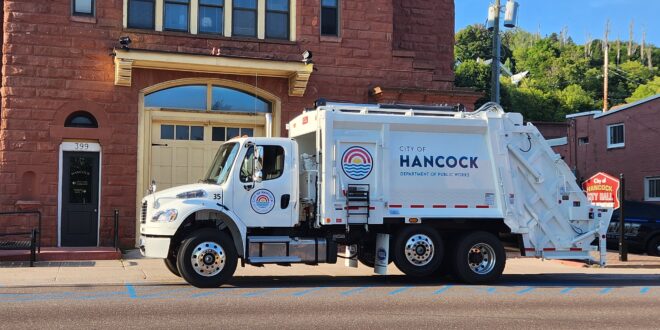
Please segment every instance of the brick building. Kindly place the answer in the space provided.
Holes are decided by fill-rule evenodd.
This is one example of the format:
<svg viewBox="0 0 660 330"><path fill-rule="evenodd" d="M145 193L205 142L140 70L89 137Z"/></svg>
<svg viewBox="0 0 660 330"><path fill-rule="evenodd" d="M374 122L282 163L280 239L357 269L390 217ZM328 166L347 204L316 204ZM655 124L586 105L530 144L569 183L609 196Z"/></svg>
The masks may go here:
<svg viewBox="0 0 660 330"><path fill-rule="evenodd" d="M480 95L453 87L454 0L200 0L4 0L2 9L2 100L0 131L0 211L38 207L44 215L44 244L52 246L90 246L111 244L113 211L119 209L121 245L133 246L135 237L137 204L153 178L160 188L198 181L220 142L237 135L287 135L283 125L317 98L356 102L439 104L463 104L470 109ZM305 50L313 54L311 61L302 61Z"/></svg>
<svg viewBox="0 0 660 330"><path fill-rule="evenodd" d="M566 145L554 147L556 152L560 153L570 168L574 170L579 181L582 182L598 172L605 172L618 177L619 173L623 173L626 179L626 200L654 202L660 202L660 154L658 146L660 139L660 94L629 104L614 108L606 112L595 111L573 114L567 116L568 123Z"/></svg>

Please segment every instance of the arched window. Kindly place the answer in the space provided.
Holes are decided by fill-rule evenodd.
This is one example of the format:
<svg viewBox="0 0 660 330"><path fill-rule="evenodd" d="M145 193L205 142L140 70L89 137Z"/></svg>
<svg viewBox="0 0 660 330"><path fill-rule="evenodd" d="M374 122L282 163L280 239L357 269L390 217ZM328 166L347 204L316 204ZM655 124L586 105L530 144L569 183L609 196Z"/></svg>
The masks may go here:
<svg viewBox="0 0 660 330"><path fill-rule="evenodd" d="M66 127L87 128L98 128L98 123L94 116L88 112L84 111L78 111L71 114L66 118L64 126Z"/></svg>
<svg viewBox="0 0 660 330"><path fill-rule="evenodd" d="M268 113L272 112L271 103L251 93L227 87L216 86L210 85L190 85L173 87L154 92L145 96L145 106L172 109L198 110L205 111L243 113ZM207 99L208 94L211 98L210 103Z"/></svg>

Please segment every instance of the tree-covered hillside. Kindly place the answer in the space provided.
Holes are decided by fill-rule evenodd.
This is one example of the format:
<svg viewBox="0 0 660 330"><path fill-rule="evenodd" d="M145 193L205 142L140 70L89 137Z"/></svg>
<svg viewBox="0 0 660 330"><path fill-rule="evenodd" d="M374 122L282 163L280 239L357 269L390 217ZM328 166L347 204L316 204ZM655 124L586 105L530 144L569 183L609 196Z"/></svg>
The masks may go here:
<svg viewBox="0 0 660 330"><path fill-rule="evenodd" d="M563 33L555 34L542 38L520 29L508 30L503 34L501 56L505 67L513 74L529 72L516 86L512 83L510 77L505 74L501 75L501 102L506 111L522 112L527 120L552 121L563 121L566 114L601 109L603 104L603 65L604 61L603 40L593 40L584 45L578 45ZM657 68L660 63L660 49L652 45L632 43L631 52L628 56L628 40L609 40L609 93L608 102L610 107L634 101L660 93L660 73ZM490 98L490 66L484 64L479 60L487 60L492 58L491 38L492 34L482 25L472 25L456 33L455 58L456 85L462 87L472 87L486 93L478 105L487 102ZM649 68L649 51L651 64Z"/></svg>

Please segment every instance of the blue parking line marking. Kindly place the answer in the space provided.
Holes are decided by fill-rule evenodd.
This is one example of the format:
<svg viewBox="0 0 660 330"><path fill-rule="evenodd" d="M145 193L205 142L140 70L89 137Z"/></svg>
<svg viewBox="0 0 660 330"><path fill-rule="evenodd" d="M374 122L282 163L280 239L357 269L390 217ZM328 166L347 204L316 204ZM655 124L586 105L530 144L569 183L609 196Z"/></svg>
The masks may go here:
<svg viewBox="0 0 660 330"><path fill-rule="evenodd" d="M368 287L364 286L366 287L360 287L352 289L347 291L341 292L341 294L345 296L349 296L355 293L357 293L364 290L368 288Z"/></svg>
<svg viewBox="0 0 660 330"><path fill-rule="evenodd" d="M223 288L197 293L190 296L192 298L201 298L224 293L228 291L230 291L238 289L239 288L233 287L229 288Z"/></svg>
<svg viewBox="0 0 660 330"><path fill-rule="evenodd" d="M256 297L279 289L277 288L268 288L270 289L261 290L243 294L242 296L245 297Z"/></svg>
<svg viewBox="0 0 660 330"><path fill-rule="evenodd" d="M599 293L600 294L606 294L610 292L610 290L611 292L613 288L606 288L602 289Z"/></svg>
<svg viewBox="0 0 660 330"><path fill-rule="evenodd" d="M125 284L125 286L127 293L128 294L130 299L137 299L138 297L135 288L130 284Z"/></svg>
<svg viewBox="0 0 660 330"><path fill-rule="evenodd" d="M575 289L572 287L567 287L560 291L560 294L566 294L572 291L573 290Z"/></svg>
<svg viewBox="0 0 660 330"><path fill-rule="evenodd" d="M294 296L298 297L306 295L310 293L324 289L323 287L315 287L317 288L312 288L297 292L293 293L292 296Z"/></svg>
<svg viewBox="0 0 660 330"><path fill-rule="evenodd" d="M411 288L411 286L406 286L392 291L387 294L389 295L396 295L407 290Z"/></svg>
<svg viewBox="0 0 660 330"><path fill-rule="evenodd" d="M648 287L644 287L640 289L640 294L645 294L649 292L650 288Z"/></svg>
<svg viewBox="0 0 660 330"><path fill-rule="evenodd" d="M486 290L489 294L494 294L496 292L496 288L494 287L490 288Z"/></svg>
<svg viewBox="0 0 660 330"><path fill-rule="evenodd" d="M178 289L175 289L167 290L150 294L140 296L141 299L151 299L160 297L167 294L170 294L183 291L187 291L191 289L189 288L182 288Z"/></svg>
<svg viewBox="0 0 660 330"><path fill-rule="evenodd" d="M432 293L435 295L438 295L443 293L448 290L453 286L450 285L444 285L444 286Z"/></svg>
<svg viewBox="0 0 660 330"><path fill-rule="evenodd" d="M516 294L521 295L523 295L536 289L533 287L529 287L527 288L526 288L517 292L516 293Z"/></svg>

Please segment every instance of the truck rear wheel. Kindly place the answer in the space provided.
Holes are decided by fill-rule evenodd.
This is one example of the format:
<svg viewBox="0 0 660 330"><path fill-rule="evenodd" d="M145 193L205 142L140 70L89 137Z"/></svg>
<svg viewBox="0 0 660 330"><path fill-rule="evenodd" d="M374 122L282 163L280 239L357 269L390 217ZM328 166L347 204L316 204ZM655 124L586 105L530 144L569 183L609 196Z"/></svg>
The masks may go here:
<svg viewBox="0 0 660 330"><path fill-rule="evenodd" d="M186 238L179 249L177 259L177 267L183 278L192 285L201 288L211 288L218 287L231 279L236 268L238 259L234 244L230 236L223 232L211 228L195 231Z"/></svg>
<svg viewBox="0 0 660 330"><path fill-rule="evenodd" d="M463 282L471 284L477 284L488 283L497 280L501 275L504 269L506 261L506 255L503 246L498 237L488 232L479 231L466 234L458 240L457 247L454 258L454 272L457 279Z"/></svg>
<svg viewBox="0 0 660 330"><path fill-rule="evenodd" d="M419 225L411 225L405 227L395 238L393 249L391 252L394 262L398 268L408 276L417 277L423 277L428 276L438 269L443 258L444 250L442 239L436 230L430 227Z"/></svg>

